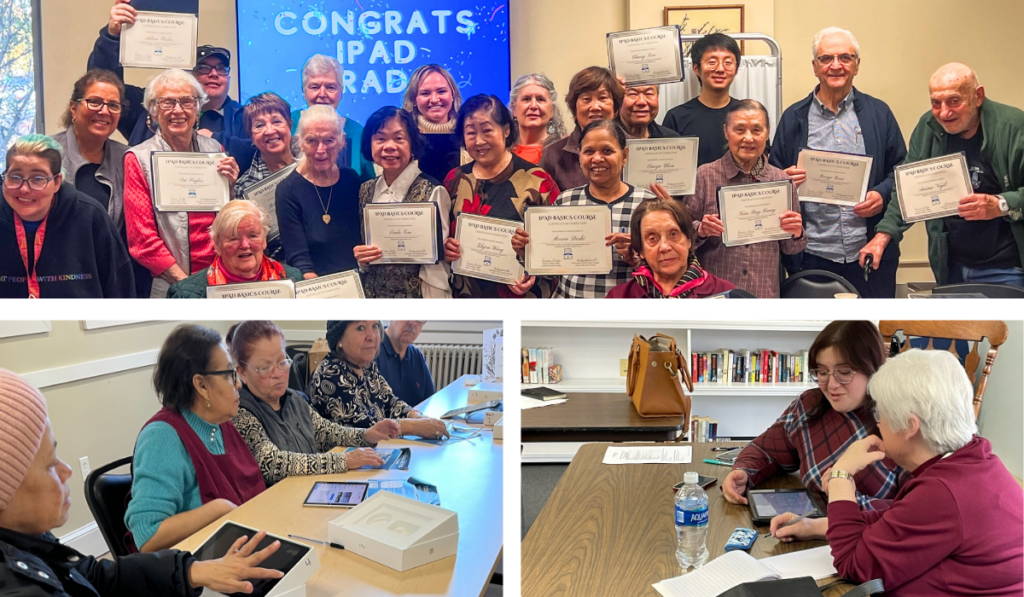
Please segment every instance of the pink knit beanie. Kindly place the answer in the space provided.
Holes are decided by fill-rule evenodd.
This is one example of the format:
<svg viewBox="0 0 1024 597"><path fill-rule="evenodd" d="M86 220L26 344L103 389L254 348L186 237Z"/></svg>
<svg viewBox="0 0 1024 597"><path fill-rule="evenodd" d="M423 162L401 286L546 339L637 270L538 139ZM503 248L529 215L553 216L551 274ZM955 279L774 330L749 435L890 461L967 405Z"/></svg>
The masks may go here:
<svg viewBox="0 0 1024 597"><path fill-rule="evenodd" d="M37 452L45 430L47 415L46 402L39 390L32 386L23 378L7 370L0 368L0 510L5 510L11 499L23 480Z"/></svg>

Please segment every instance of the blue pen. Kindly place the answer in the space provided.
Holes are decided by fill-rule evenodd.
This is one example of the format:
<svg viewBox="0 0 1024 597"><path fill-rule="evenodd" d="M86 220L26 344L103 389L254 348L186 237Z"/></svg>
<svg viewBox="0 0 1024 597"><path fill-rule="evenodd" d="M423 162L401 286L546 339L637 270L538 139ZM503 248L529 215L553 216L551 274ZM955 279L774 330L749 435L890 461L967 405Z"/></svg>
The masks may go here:
<svg viewBox="0 0 1024 597"><path fill-rule="evenodd" d="M710 464L712 464L724 466L729 466L729 467L733 466L733 463L728 463L716 460L710 459L704 459L703 462Z"/></svg>

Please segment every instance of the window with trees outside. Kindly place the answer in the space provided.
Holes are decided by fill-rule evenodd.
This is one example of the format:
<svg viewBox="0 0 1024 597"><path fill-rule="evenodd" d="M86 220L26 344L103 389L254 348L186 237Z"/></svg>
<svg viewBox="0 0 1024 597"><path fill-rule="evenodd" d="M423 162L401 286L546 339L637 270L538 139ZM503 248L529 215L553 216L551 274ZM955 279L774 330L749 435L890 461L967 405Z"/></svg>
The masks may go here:
<svg viewBox="0 0 1024 597"><path fill-rule="evenodd" d="M0 149L6 150L15 138L36 131L39 100L37 86L35 23L37 16L38 0L0 0Z"/></svg>

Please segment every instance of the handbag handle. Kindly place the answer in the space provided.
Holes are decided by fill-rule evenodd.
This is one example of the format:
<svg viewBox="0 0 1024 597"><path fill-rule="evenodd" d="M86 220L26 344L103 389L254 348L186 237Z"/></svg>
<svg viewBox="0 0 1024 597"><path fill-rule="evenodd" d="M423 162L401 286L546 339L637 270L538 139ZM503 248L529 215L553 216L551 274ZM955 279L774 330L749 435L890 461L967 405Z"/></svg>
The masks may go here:
<svg viewBox="0 0 1024 597"><path fill-rule="evenodd" d="M675 353L679 371L682 376L683 381L688 391L693 392L693 385L691 376L686 366L685 360L679 350L677 349Z"/></svg>

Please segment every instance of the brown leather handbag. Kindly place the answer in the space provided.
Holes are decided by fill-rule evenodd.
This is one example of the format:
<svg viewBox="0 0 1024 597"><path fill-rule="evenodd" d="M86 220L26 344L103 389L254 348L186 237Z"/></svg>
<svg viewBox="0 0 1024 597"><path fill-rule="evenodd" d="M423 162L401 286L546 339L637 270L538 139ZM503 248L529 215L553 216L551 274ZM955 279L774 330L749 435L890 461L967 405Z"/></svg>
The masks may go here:
<svg viewBox="0 0 1024 597"><path fill-rule="evenodd" d="M691 400L680 382L680 376L691 393L693 388L691 377L686 367L686 361L678 349L675 339L667 335L657 334L649 340L635 334L629 357L627 375L627 391L638 413L644 417L681 417L685 422L690 420Z"/></svg>

